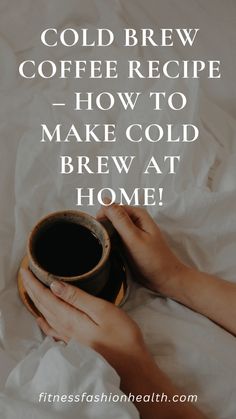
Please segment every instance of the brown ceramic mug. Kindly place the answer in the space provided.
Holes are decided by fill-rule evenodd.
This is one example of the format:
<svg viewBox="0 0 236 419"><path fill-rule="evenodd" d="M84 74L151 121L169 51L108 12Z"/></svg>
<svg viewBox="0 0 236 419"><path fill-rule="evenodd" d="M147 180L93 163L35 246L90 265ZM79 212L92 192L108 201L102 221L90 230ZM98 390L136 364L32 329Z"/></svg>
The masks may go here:
<svg viewBox="0 0 236 419"><path fill-rule="evenodd" d="M33 229L29 237L27 247L27 251L29 262L29 268L41 282L48 286L55 280L68 282L94 295L98 295L108 281L110 272L110 261L111 243L109 235L106 228L101 223L91 216L83 212L67 210L49 214L38 222Z"/></svg>

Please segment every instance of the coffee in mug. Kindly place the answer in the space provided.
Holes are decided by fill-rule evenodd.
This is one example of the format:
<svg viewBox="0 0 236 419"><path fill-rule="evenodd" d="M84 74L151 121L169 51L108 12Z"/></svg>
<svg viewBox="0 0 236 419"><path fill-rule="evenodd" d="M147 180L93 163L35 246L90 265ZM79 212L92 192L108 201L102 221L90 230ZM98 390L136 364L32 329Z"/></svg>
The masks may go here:
<svg viewBox="0 0 236 419"><path fill-rule="evenodd" d="M41 220L37 224L33 229L28 240L28 247L27 251L29 259L29 267L38 279L49 287L53 280L60 280L71 283L83 289L92 294L96 295L103 289L109 278L110 268L110 260L109 260L111 245L109 236L103 225L91 216L85 213L77 211L64 211L50 214Z"/></svg>

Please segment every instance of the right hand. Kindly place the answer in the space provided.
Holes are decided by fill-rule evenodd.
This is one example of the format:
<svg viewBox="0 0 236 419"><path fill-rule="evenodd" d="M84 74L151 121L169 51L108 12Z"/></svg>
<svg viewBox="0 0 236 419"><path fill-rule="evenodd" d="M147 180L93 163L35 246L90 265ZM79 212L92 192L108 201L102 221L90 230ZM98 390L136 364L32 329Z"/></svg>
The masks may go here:
<svg viewBox="0 0 236 419"><path fill-rule="evenodd" d="M128 206L120 206L116 204L107 206L103 206L97 214L97 220L107 218L110 220L122 239L128 258L130 266L138 281L152 290L167 294L166 290L172 279L184 269L183 263L176 257L167 244L160 230L157 225L147 212L147 211L141 208Z"/></svg>

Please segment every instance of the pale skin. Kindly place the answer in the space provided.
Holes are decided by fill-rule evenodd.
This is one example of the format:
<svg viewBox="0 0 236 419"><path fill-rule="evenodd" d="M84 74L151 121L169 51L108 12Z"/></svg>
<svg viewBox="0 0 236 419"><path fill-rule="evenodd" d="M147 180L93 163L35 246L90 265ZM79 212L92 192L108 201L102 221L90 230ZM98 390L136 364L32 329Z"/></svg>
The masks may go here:
<svg viewBox="0 0 236 419"><path fill-rule="evenodd" d="M165 393L171 398L174 394L183 394L160 369L149 352L138 326L124 311L110 303L88 294L79 289L67 284L55 282L51 285L51 290L45 287L28 271L22 270L26 290L43 316L36 320L43 332L57 340L67 342L72 339L92 348L103 356L113 367L121 377L121 388L125 393L140 394ZM158 226L144 209L129 207L122 207L115 204L102 207L96 218L107 218L111 221L121 237L131 268L145 286L179 302L204 315L231 333L236 335L236 285L226 281L188 267L179 260L168 246ZM190 403L136 403L142 419L179 419L200 419L206 417Z"/></svg>

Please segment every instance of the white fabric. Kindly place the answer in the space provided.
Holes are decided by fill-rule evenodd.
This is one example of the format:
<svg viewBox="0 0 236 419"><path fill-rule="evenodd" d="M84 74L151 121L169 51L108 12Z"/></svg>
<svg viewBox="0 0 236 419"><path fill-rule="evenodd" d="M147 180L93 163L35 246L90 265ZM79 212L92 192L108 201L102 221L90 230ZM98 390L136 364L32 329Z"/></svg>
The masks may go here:
<svg viewBox="0 0 236 419"><path fill-rule="evenodd" d="M51 418L77 418L79 413L79 418L98 418L105 417L114 418L121 417L125 419L140 417L131 402L117 402L117 397L123 395L119 389L119 378L111 367L93 351L72 341L67 345L56 343L48 337L37 349L29 354L9 376L5 386L5 392L0 397L0 408L1 416L8 419L14 418L17 410L17 418L24 418L26 413L38 418L46 417ZM91 399L81 401L83 393L85 398L91 395L103 398L103 402L92 402ZM117 395L114 402L105 401L110 394ZM41 393L43 393L36 410L34 405L39 399ZM52 395L50 400L45 402L43 397ZM65 397L59 400L55 396ZM71 401L66 401L65 395ZM53 403L53 395L55 398Z"/></svg>
<svg viewBox="0 0 236 419"><path fill-rule="evenodd" d="M165 207L151 210L176 253L187 263L235 282L236 199L235 184L236 144L235 139L236 125L233 116L235 112L231 99L235 96L228 49L223 48L227 40L230 46L235 29L235 4L229 0L226 14L220 1L185 0L180 2L147 0L143 7L141 0L121 1L103 0L99 1L27 0L2 0L0 6L0 83L1 97L0 120L0 197L0 262L0 349L1 387L0 412L2 418L27 417L44 418L45 414L40 405L32 404L38 388L63 388L64 393L73 393L85 387L95 393L98 385L108 390L120 387L116 374L90 351L74 344L66 348L43 338L33 319L19 301L16 286L16 273L24 252L27 234L39 217L51 211L74 207L73 189L78 186L106 186L131 188L132 184L143 186L164 186ZM191 102L185 110L177 114L169 111L159 113L149 112L145 100L134 115L117 108L108 113L94 111L91 115L91 122L107 123L117 121L118 134L130 120L139 123L195 122L201 127L201 141L188 145L178 144L155 146L145 144L135 149L140 169L139 173L134 173L135 179L118 177L115 173L103 178L97 176L81 178L77 176L62 177L57 174L58 154L133 154L134 147L121 141L109 149L103 145L40 145L40 126L42 122L54 124L60 121L64 124L87 122L88 113L76 115L69 109L52 110L51 104L54 99L71 98L75 90L102 91L103 87L120 91L131 90L131 84L124 81L92 81L80 83L73 81L24 81L16 77L17 62L29 58L85 57L118 59L132 54L114 46L108 52L88 49L84 52L79 48L57 52L45 50L40 46L39 37L40 31L47 26L106 27L108 21L114 32L123 26L148 27L152 24L167 28L176 15L173 27L190 26L189 22L203 28L202 43L198 47L199 55L219 55L224 60L229 82L222 94L227 79L216 82L204 81L202 91L196 82L184 81L132 82L132 89L140 91L179 90L186 91ZM125 308L141 327L150 348L158 363L184 391L198 394L200 407L211 417L234 419L236 410L234 396L236 389L235 338L207 319L172 301L160 298L148 291L133 284L130 296ZM178 172L174 177L169 175L144 177L141 173L143 165L152 154L164 155L179 153L182 157ZM114 417L125 418L138 416L132 407L118 405L108 411L106 405L99 417L108 418ZM164 59L185 56L186 51L174 49L160 49L157 55ZM46 417L78 417L78 411L55 411L51 408ZM212 49L220 29L215 23L220 15L225 23L218 51ZM87 365L86 372L93 385L86 387L80 364L81 357ZM94 418L94 410L80 405L79 417ZM48 360L48 352L52 360L60 359L60 375L55 375L55 364ZM147 48L143 53L145 59L153 58L153 49ZM209 94L215 102L206 98L204 90L206 85ZM4 386L5 379L14 366L15 368ZM45 381L46 373L50 373L50 384ZM137 57L140 51L136 49L131 56ZM227 109L231 114L224 112L220 107ZM40 359L40 369L36 369Z"/></svg>

